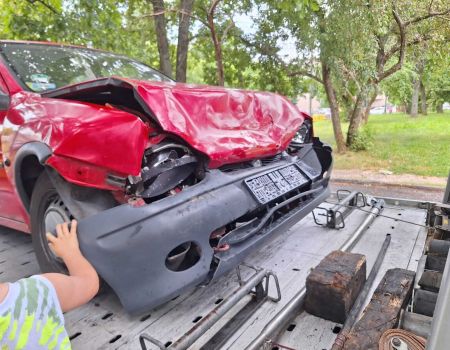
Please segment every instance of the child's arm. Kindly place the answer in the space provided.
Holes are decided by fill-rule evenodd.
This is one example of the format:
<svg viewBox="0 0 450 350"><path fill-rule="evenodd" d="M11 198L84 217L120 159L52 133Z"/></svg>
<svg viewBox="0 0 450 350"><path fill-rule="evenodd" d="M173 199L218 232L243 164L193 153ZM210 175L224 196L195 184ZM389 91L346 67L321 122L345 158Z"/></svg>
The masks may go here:
<svg viewBox="0 0 450 350"><path fill-rule="evenodd" d="M57 237L49 233L46 233L50 248L61 258L62 258L68 269L70 276L58 273L50 273L41 275L48 279L55 287L60 304L63 311L69 311L86 303L95 296L99 288L99 278L94 268L83 256L80 251L77 236L77 223L74 219L71 224L71 228L69 231L68 223L60 224L56 226Z"/></svg>

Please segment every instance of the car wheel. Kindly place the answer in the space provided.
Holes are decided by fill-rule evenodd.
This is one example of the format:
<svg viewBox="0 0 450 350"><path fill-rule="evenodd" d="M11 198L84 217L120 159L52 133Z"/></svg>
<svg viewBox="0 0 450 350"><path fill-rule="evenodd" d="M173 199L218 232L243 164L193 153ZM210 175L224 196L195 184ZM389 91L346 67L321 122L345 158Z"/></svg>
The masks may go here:
<svg viewBox="0 0 450 350"><path fill-rule="evenodd" d="M32 195L30 207L30 211L32 234L32 242L36 257L42 272L67 272L66 266L60 258L56 256L50 248L46 236L46 231L55 234L56 225L65 222L69 221L73 218L68 209L64 204L45 170L37 180Z"/></svg>

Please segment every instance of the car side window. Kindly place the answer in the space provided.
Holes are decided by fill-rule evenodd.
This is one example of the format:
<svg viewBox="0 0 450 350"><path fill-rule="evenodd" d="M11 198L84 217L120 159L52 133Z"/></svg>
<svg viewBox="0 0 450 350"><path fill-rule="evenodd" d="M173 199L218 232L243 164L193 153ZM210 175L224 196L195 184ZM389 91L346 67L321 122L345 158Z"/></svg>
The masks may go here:
<svg viewBox="0 0 450 350"><path fill-rule="evenodd" d="M8 90L5 83L4 82L3 78L0 75L0 111L8 109L9 103L9 95Z"/></svg>

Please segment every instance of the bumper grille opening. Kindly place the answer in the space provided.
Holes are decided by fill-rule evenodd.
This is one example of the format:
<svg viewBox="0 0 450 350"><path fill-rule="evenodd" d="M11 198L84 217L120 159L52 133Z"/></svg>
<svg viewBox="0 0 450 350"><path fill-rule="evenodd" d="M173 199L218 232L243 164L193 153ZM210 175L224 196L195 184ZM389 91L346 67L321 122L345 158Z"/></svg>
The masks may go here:
<svg viewBox="0 0 450 350"><path fill-rule="evenodd" d="M199 245L192 241L188 241L181 244L172 249L167 256L165 262L166 266L169 270L177 272L184 271L192 267L200 260L201 254L201 250Z"/></svg>

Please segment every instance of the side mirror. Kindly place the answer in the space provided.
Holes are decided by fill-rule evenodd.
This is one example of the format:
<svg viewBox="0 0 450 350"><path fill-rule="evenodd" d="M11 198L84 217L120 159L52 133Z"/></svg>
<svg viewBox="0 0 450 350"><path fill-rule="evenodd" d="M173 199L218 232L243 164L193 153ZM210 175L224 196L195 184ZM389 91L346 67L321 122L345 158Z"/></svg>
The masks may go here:
<svg viewBox="0 0 450 350"><path fill-rule="evenodd" d="M0 93L0 110L7 110L9 108L10 98L8 95Z"/></svg>

